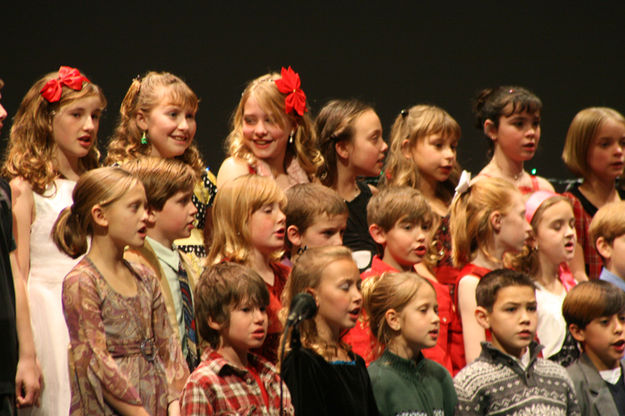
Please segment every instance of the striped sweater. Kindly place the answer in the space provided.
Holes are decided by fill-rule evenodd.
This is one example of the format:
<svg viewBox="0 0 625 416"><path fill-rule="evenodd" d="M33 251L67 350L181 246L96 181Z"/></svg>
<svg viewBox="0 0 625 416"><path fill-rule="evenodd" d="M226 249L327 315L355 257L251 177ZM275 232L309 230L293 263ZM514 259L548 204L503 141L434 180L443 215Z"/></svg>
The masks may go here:
<svg viewBox="0 0 625 416"><path fill-rule="evenodd" d="M581 415L573 385L565 369L556 363L536 357L542 347L534 342L530 346L530 363L525 371L517 360L499 350L489 343L483 341L481 355L472 363L463 369L454 379L454 383L458 397L455 415L507 415L514 416L529 415L534 416Z"/></svg>

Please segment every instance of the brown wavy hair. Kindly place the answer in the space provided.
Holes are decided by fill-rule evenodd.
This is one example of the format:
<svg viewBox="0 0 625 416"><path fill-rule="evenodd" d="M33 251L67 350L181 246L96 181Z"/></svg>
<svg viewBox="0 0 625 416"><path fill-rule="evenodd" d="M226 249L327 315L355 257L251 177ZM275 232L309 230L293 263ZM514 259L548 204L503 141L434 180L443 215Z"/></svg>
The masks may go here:
<svg viewBox="0 0 625 416"><path fill-rule="evenodd" d="M174 104L191 111L195 114L199 107L199 99L190 87L180 78L170 73L150 71L144 75L133 80L121 104L119 120L114 132L108 144L105 164L109 165L151 155L152 146L150 143L142 144L141 139L143 132L136 123L138 111L148 114L165 96ZM197 147L193 141L182 155L175 158L191 166L199 178L204 170L204 163Z"/></svg>
<svg viewBox="0 0 625 416"><path fill-rule="evenodd" d="M95 96L100 99L102 110L106 107L107 102L101 89L95 83L84 81L81 90L75 90L63 85L60 101L51 103L43 98L40 91L47 82L58 77L58 72L50 72L35 82L25 95L14 118L10 133L9 141L2 167L2 175L9 179L21 177L30 183L34 192L42 195L47 187L52 184L59 175L54 164L55 143L52 128L52 120L62 107L84 98ZM83 172L98 167L100 154L97 148L97 136L87 155L79 160L79 167Z"/></svg>

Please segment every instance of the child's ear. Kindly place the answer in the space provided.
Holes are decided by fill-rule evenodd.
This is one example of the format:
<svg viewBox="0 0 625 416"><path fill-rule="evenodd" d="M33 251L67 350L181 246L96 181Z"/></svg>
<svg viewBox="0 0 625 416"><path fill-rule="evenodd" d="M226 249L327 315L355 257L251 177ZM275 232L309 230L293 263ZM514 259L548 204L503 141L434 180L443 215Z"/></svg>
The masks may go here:
<svg viewBox="0 0 625 416"><path fill-rule="evenodd" d="M578 325L574 324L570 324L569 327L569 331L575 340L581 343L585 342L585 332L584 330L579 328Z"/></svg>
<svg viewBox="0 0 625 416"><path fill-rule="evenodd" d="M137 125L142 131L144 131L148 130L148 125L147 118L143 111L142 110L138 110L136 115L135 117Z"/></svg>
<svg viewBox="0 0 625 416"><path fill-rule="evenodd" d="M595 244L597 252L605 259L611 259L612 255L612 244L608 243L604 237L602 236L601 236L596 239Z"/></svg>
<svg viewBox="0 0 625 416"><path fill-rule="evenodd" d="M349 144L350 144L348 140L341 140L336 143L335 144L335 151L340 158L347 160L349 157Z"/></svg>
<svg viewBox="0 0 625 416"><path fill-rule="evenodd" d="M287 237L290 242L295 248L299 248L302 244L301 237L301 235L297 226L295 225L291 225L287 227Z"/></svg>
<svg viewBox="0 0 625 416"><path fill-rule="evenodd" d="M223 327L223 325L215 321L211 318L209 318L211 317L207 318L207 322L210 328L216 331L221 331L221 330Z"/></svg>
<svg viewBox="0 0 625 416"><path fill-rule="evenodd" d="M492 120L488 119L484 122L483 130L487 137L488 136L492 141L496 141L497 137L497 129L494 122Z"/></svg>
<svg viewBox="0 0 625 416"><path fill-rule="evenodd" d="M306 290L305 288L305 293L307 293L311 295L314 299L317 307L319 307L319 302L316 291L314 288L307 288Z"/></svg>
<svg viewBox="0 0 625 416"><path fill-rule="evenodd" d="M501 228L501 222L503 215L498 211L494 211L490 214L489 219L489 221L494 231L498 233Z"/></svg>
<svg viewBox="0 0 625 416"><path fill-rule="evenodd" d="M485 329L490 329L490 323L489 314L485 307L479 306L477 306L475 312L475 316L478 323L481 326Z"/></svg>
<svg viewBox="0 0 625 416"><path fill-rule="evenodd" d="M153 208L148 206L147 211L148 216L147 221L147 226L149 227L153 227L157 220L157 211Z"/></svg>
<svg viewBox="0 0 625 416"><path fill-rule="evenodd" d="M371 224L369 227L369 232L372 238L377 244L381 245L385 245L386 243L386 233L379 225L375 224Z"/></svg>
<svg viewBox="0 0 625 416"><path fill-rule="evenodd" d="M402 141L401 148L401 152L406 159L412 160L411 144L409 139L406 139Z"/></svg>
<svg viewBox="0 0 625 416"><path fill-rule="evenodd" d="M401 329L400 315L396 310L392 309L388 309L385 313L384 317L388 325L392 330L396 331L400 331Z"/></svg>
<svg viewBox="0 0 625 416"><path fill-rule="evenodd" d="M98 204L96 204L91 208L90 212L93 220L95 224L101 227L107 227L109 223L108 224L108 219L107 219L103 208Z"/></svg>

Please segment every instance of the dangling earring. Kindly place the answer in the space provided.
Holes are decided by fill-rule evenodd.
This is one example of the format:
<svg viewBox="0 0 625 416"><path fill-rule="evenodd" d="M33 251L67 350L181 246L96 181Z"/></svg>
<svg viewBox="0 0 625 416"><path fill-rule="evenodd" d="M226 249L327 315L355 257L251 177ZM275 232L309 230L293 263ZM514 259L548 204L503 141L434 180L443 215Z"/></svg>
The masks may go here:
<svg viewBox="0 0 625 416"><path fill-rule="evenodd" d="M289 144L293 144L295 132L293 129L290 133L289 138L288 144L289 142Z"/></svg>
<svg viewBox="0 0 625 416"><path fill-rule="evenodd" d="M148 144L147 131L143 131L143 133L141 137L140 142L143 146L144 145Z"/></svg>

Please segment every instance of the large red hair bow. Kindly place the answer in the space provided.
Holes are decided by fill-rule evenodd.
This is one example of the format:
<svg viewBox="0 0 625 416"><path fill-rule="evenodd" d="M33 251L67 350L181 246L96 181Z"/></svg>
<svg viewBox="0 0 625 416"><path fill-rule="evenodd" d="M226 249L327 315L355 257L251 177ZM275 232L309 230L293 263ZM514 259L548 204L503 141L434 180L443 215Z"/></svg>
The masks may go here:
<svg viewBox="0 0 625 416"><path fill-rule="evenodd" d="M281 72L281 78L276 80L275 83L280 92L287 95L285 99L285 111L288 115L294 110L299 116L303 116L306 111L306 96L300 87L301 83L299 74L295 73L289 65L288 69L282 67Z"/></svg>
<svg viewBox="0 0 625 416"><path fill-rule="evenodd" d="M60 101L62 93L62 87L65 86L78 91L82 89L82 85L83 81L90 82L87 78L78 71L78 69L65 66L61 66L58 72L58 77L47 82L40 91L42 97L51 103Z"/></svg>

